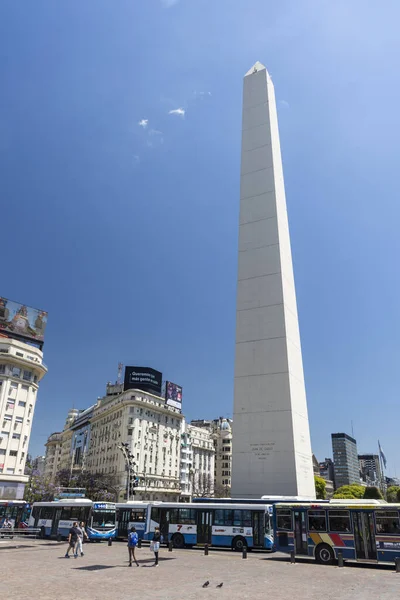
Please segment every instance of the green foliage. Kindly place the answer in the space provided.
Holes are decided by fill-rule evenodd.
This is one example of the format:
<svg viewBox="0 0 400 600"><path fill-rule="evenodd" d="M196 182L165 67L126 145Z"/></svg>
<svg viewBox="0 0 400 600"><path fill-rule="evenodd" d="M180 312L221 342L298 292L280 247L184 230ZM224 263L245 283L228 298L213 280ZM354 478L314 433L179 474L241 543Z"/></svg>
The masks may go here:
<svg viewBox="0 0 400 600"><path fill-rule="evenodd" d="M341 487L337 489L333 496L334 499L355 499L360 498L360 499L364 497L364 493L365 487L355 484L347 485Z"/></svg>
<svg viewBox="0 0 400 600"><path fill-rule="evenodd" d="M53 501L59 492L58 486L48 480L38 472L33 471L29 480L29 482L25 487L24 500L31 503L41 501Z"/></svg>
<svg viewBox="0 0 400 600"><path fill-rule="evenodd" d="M315 475L314 477L316 494L316 498L319 499L326 499L326 484L325 480L321 477Z"/></svg>
<svg viewBox="0 0 400 600"><path fill-rule="evenodd" d="M366 487L365 490L364 495L364 499L383 499L383 497L381 492L378 487L373 486L371 487Z"/></svg>
<svg viewBox="0 0 400 600"><path fill-rule="evenodd" d="M389 486L387 490L387 501L390 503L395 503L400 502L400 487L398 486Z"/></svg>

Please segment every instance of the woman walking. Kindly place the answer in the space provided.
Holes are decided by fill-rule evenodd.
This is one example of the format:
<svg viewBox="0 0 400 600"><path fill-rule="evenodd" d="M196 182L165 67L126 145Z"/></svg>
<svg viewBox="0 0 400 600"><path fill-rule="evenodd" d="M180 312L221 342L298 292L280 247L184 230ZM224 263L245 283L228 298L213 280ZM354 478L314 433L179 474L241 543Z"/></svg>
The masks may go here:
<svg viewBox="0 0 400 600"><path fill-rule="evenodd" d="M131 527L130 532L128 536L128 541L129 563L129 567L132 567L132 558L138 568L140 566L135 556L135 549L138 543L138 535L136 531L135 527Z"/></svg>
<svg viewBox="0 0 400 600"><path fill-rule="evenodd" d="M161 535L160 532L160 528L156 526L153 537L151 544L152 544L152 549L155 555L155 560L154 567L158 566L158 561L159 555L158 557L159 552Z"/></svg>

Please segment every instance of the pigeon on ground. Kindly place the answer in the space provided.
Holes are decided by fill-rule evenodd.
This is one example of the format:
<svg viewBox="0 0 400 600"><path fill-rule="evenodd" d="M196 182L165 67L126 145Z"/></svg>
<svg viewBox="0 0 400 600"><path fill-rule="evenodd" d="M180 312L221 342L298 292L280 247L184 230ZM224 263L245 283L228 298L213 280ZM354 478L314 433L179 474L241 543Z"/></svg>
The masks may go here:
<svg viewBox="0 0 400 600"><path fill-rule="evenodd" d="M208 587L210 582L208 581L207 581L201 586L204 588Z"/></svg>
<svg viewBox="0 0 400 600"><path fill-rule="evenodd" d="M222 588L223 584L223 582L222 582L215 587L219 588Z"/></svg>

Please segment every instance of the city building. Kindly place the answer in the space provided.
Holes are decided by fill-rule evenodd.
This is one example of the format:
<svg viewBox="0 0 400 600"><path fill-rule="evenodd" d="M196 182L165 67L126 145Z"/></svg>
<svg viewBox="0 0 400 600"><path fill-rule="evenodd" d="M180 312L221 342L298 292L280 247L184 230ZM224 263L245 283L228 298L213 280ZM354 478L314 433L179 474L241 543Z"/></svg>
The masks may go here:
<svg viewBox="0 0 400 600"><path fill-rule="evenodd" d="M214 476L215 454L214 442L211 427L196 426L183 422L182 426L183 428L181 436L181 466L180 473L181 495L181 500L189 501L193 497L210 497L214 496Z"/></svg>
<svg viewBox="0 0 400 600"><path fill-rule="evenodd" d="M326 457L324 461L319 463L319 475L327 481L331 481L332 483L333 488L335 487L334 478L334 465L332 459Z"/></svg>
<svg viewBox="0 0 400 600"><path fill-rule="evenodd" d="M358 456L360 477L362 481L368 486L373 486L380 487L382 484L382 474L380 465L379 454L363 454Z"/></svg>
<svg viewBox="0 0 400 600"><path fill-rule="evenodd" d="M63 431L52 433L47 440L45 445L46 449L44 469L44 475L46 479L55 482L57 473L68 470L72 474L73 461L72 450L72 441L74 433L71 427L79 415L83 411L73 408L68 412Z"/></svg>
<svg viewBox="0 0 400 600"><path fill-rule="evenodd" d="M56 475L60 468L61 453L62 441L62 432L54 432L49 436L45 445L46 449L45 456L44 473L44 477L50 481L55 481Z"/></svg>
<svg viewBox="0 0 400 600"><path fill-rule="evenodd" d="M360 484L359 466L356 440L352 437L345 433L331 433L332 442L335 484L337 489L344 485L356 484Z"/></svg>
<svg viewBox="0 0 400 600"><path fill-rule="evenodd" d="M214 495L217 497L231 497L231 482L232 460L232 419L220 417L213 420L192 420L190 425L207 429L211 432L215 450L214 483Z"/></svg>
<svg viewBox="0 0 400 600"><path fill-rule="evenodd" d="M90 442L91 420L93 415L94 405L80 412L73 421L70 426L72 433L71 450L72 454L71 463L71 470L72 474L77 474L85 469L88 450L89 450Z"/></svg>
<svg viewBox="0 0 400 600"><path fill-rule="evenodd" d="M182 421L183 417L179 409L167 405L164 398L141 390L131 389L123 391L123 386L107 385L106 396L98 400L93 410L90 432L90 443L86 461L86 468L89 472L106 474L114 478L114 486L121 499L125 496L127 485L127 474L124 456L117 446L126 443L136 462L135 471L139 484L136 488L135 500L178 501L180 496L180 466Z"/></svg>
<svg viewBox="0 0 400 600"><path fill-rule="evenodd" d="M309 426L289 231L274 88L272 81L264 65L258 62L244 76L239 237L234 394L234 424L232 478L232 497L259 498L263 495L285 495L315 498L315 491Z"/></svg>
<svg viewBox="0 0 400 600"><path fill-rule="evenodd" d="M14 339L2 333L0 337L0 489L0 499L23 499L25 485L30 478L25 472L25 467L34 413L40 381L47 372L47 368L43 362L43 354L41 349L21 340Z"/></svg>

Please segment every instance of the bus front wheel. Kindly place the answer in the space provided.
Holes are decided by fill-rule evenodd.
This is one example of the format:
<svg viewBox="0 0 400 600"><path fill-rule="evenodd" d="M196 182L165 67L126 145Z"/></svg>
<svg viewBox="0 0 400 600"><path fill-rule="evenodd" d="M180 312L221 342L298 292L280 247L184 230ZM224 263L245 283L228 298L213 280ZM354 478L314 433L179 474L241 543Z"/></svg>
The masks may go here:
<svg viewBox="0 0 400 600"><path fill-rule="evenodd" d="M244 548L247 548L247 544L245 539L243 537L237 536L239 537L234 538L232 542L232 550L239 552L243 551Z"/></svg>
<svg viewBox="0 0 400 600"><path fill-rule="evenodd" d="M184 538L182 534L178 533L177 533L172 536L172 541L174 548L180 549L184 548L185 544Z"/></svg>
<svg viewBox="0 0 400 600"><path fill-rule="evenodd" d="M332 547L327 544L321 544L317 546L315 552L315 556L316 560L319 564L332 565L334 562L335 557Z"/></svg>

